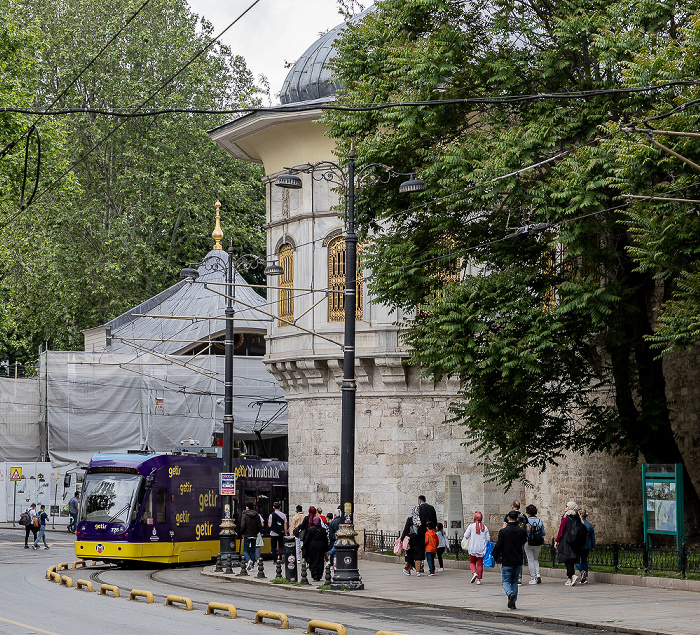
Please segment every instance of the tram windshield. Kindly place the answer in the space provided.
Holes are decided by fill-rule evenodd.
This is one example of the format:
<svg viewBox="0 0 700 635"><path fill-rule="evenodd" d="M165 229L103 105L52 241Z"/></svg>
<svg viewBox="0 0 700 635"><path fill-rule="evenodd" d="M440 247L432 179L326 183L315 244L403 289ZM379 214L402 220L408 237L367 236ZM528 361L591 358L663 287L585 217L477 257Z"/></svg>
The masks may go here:
<svg viewBox="0 0 700 635"><path fill-rule="evenodd" d="M128 524L135 506L138 501L138 495L143 479L140 475L95 473L86 475L84 485L80 516L80 521Z"/></svg>

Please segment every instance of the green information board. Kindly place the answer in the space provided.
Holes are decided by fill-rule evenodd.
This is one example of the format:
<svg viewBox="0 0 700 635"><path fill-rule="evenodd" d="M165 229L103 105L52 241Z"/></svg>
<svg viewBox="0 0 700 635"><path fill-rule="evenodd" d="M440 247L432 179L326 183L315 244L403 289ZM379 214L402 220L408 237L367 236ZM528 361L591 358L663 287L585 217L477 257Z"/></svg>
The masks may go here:
<svg viewBox="0 0 700 635"><path fill-rule="evenodd" d="M652 548L651 541L652 534L675 536L678 550L680 550L684 540L683 475L683 464L642 464L643 488L643 503L644 539L648 548Z"/></svg>

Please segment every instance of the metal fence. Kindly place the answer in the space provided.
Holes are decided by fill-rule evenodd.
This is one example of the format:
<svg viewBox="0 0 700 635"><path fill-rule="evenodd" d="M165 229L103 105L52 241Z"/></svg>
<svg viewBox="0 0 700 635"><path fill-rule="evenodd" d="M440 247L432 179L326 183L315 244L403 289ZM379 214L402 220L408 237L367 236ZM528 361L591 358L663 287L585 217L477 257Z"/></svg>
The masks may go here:
<svg viewBox="0 0 700 635"><path fill-rule="evenodd" d="M680 573L684 580L687 573L700 574L700 550L688 550L684 543L680 551L669 549L649 549L644 545L631 545L614 543L610 545L600 545L590 552L588 559L589 566L608 568L615 572L634 571L642 573L663 572ZM393 552L394 545L400 535L396 533L377 531L364 531L363 547L365 551ZM543 545L539 557L540 567L562 568L564 565L557 562L557 553L552 539L551 543ZM461 536L456 535L449 538L450 552L456 560L468 559L468 555L461 549Z"/></svg>

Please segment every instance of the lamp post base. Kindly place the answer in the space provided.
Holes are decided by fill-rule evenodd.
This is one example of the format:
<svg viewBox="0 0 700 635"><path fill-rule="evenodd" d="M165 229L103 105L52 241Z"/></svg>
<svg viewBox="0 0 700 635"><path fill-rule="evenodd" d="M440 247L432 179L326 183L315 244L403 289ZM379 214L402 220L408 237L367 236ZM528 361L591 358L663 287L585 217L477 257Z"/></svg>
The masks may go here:
<svg viewBox="0 0 700 635"><path fill-rule="evenodd" d="M220 552L217 557L216 566L215 570L231 574L233 573L233 567L238 565L239 560L236 548L235 531L236 528L234 520L230 518L225 518L221 520L220 529Z"/></svg>
<svg viewBox="0 0 700 635"><path fill-rule="evenodd" d="M335 551L336 565L331 586L331 590L364 590L364 585L358 569L358 553L359 545L355 540L356 533L352 524L341 524L336 535Z"/></svg>

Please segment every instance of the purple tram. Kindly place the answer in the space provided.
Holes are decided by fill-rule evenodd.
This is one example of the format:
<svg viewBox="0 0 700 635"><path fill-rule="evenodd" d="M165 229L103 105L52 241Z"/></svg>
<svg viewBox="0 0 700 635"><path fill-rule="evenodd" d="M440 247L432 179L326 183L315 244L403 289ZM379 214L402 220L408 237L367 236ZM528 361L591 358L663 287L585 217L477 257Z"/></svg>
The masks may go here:
<svg viewBox="0 0 700 635"><path fill-rule="evenodd" d="M75 552L77 557L121 564L132 562L178 563L208 561L216 557L220 549L219 530L221 515L221 502L219 494L219 474L222 470L222 460L214 455L200 453L99 453L94 455L87 469L82 488L76 535ZM255 502L262 517L267 522L274 501L280 501L286 513L288 508L287 463L282 461L242 457L234 459L234 470L237 476L234 512L237 522L246 503ZM261 552L270 552L269 528L262 531L265 544Z"/></svg>

